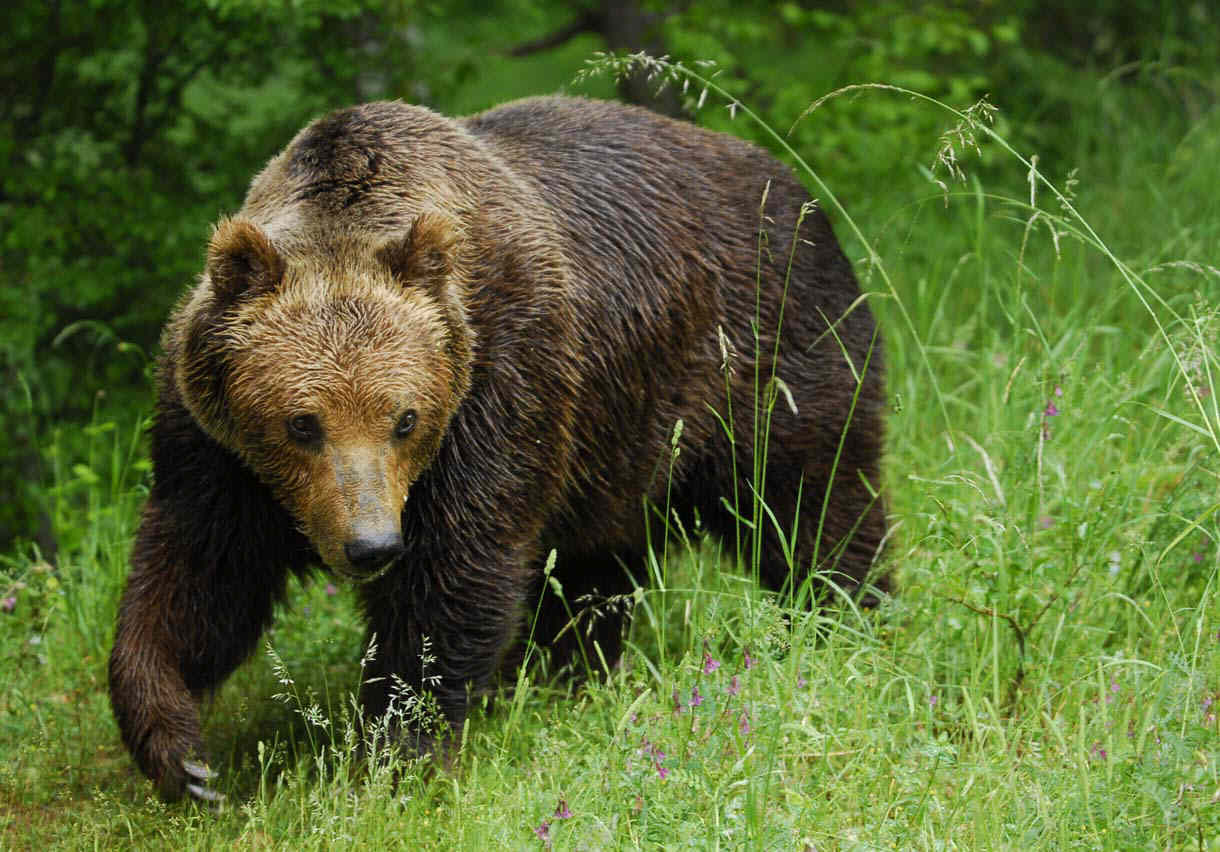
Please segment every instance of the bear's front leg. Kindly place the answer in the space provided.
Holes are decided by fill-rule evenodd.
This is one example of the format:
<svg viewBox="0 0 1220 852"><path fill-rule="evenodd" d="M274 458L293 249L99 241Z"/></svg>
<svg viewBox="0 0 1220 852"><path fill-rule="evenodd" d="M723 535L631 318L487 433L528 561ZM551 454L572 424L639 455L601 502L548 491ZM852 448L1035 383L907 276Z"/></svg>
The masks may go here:
<svg viewBox="0 0 1220 852"><path fill-rule="evenodd" d="M302 572L313 557L311 547L267 488L231 453L204 435L177 399L173 384L163 380L156 419L150 434L154 481L131 554L132 567L121 602L109 669L110 700L123 739L142 771L152 779L163 797L173 801L187 792L209 802L219 799L206 785L213 775L206 767L199 717L199 697L222 682L249 654L271 619L274 603L283 596L289 570Z"/></svg>
<svg viewBox="0 0 1220 852"><path fill-rule="evenodd" d="M528 553L491 567L475 567L458 552L430 562L403 561L392 574L361 589L361 598L376 651L364 672L361 699L367 741L371 732L388 738L390 744L402 746L407 755L431 755L447 761L449 747L461 733L471 696L483 694L493 686L504 657L519 637L528 587Z"/></svg>
<svg viewBox="0 0 1220 852"><path fill-rule="evenodd" d="M205 785L213 776L206 766L199 716L199 696L217 685L248 656L271 617L275 600L282 595L287 575L283 560L271 562L258 559L261 548L245 549L241 530L195 517L186 522L180 505L156 498L155 494L146 505L132 555L132 568L119 609L118 625L109 665L111 703L123 740L144 773L153 780L164 799L176 800L186 792L206 801L218 801L220 796Z"/></svg>
<svg viewBox="0 0 1220 852"><path fill-rule="evenodd" d="M210 778L204 760L198 701L186 682L183 665L188 637L194 632L183 620L209 616L207 601L193 593L187 575L190 557L175 546L172 513L153 501L146 506L133 552L133 565L120 605L116 636L109 663L109 682L111 702L123 740L143 772L153 780L163 799L178 800L191 784L199 797L209 799L216 796L203 785Z"/></svg>

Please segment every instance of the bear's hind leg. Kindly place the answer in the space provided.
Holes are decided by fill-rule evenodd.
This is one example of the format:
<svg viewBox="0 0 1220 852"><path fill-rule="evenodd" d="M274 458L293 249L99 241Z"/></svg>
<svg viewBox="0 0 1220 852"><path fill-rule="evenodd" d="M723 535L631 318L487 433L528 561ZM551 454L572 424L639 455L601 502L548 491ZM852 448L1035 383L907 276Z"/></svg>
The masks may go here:
<svg viewBox="0 0 1220 852"><path fill-rule="evenodd" d="M886 588L885 575L875 568L886 529L884 504L876 490L879 486L874 475L870 480L871 492L855 466L842 464L827 495L827 473L820 466L811 471L807 468L802 488L803 496L797 526L795 565L801 582L812 571L817 575L812 592L814 599L829 603L835 595L831 585L856 598L861 586L867 584L882 590ZM875 598L870 595L859 600L867 605L876 604Z"/></svg>
<svg viewBox="0 0 1220 852"><path fill-rule="evenodd" d="M715 515L717 531L725 547L731 547L740 535L744 571L757 569L759 581L788 601L831 601L829 583L853 596L863 582L885 589L884 575L873 569L886 528L883 502L869 491L853 467L838 470L831 493L826 497L827 470L822 466L795 460L778 448L769 459L766 476L764 509L753 506L755 485L744 476L738 486L738 495L747 495L737 509L741 517L756 522L760 540L722 506ZM802 590L811 573L816 575L811 589Z"/></svg>

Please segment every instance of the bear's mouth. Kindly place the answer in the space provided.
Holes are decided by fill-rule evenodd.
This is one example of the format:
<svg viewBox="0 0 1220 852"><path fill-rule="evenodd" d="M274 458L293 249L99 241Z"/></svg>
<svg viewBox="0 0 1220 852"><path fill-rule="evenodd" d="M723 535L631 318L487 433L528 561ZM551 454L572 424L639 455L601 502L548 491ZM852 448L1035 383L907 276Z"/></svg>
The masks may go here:
<svg viewBox="0 0 1220 852"><path fill-rule="evenodd" d="M344 579L358 585L364 585L375 581L385 576L396 563L402 558L401 554L387 560L382 566L371 571L362 571L354 570L348 566L341 567L331 566L335 573Z"/></svg>

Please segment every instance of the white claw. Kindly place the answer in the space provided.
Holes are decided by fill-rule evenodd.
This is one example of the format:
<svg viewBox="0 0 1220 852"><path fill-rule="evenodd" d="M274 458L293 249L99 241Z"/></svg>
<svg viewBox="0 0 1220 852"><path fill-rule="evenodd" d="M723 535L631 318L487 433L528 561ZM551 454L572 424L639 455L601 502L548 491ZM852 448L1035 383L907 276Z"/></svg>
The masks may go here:
<svg viewBox="0 0 1220 852"><path fill-rule="evenodd" d="M223 794L200 785L188 783L187 788L192 795L198 799L219 805L226 799Z"/></svg>
<svg viewBox="0 0 1220 852"><path fill-rule="evenodd" d="M217 778L219 774L212 770L204 764L188 760L182 760L182 768L191 776L201 781L208 781Z"/></svg>

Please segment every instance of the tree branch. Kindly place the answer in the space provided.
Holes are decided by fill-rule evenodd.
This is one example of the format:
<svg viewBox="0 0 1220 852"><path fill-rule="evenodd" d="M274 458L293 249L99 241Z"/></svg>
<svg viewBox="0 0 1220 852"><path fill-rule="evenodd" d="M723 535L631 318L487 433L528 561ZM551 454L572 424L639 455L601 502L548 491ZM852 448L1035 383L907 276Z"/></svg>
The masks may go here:
<svg viewBox="0 0 1220 852"><path fill-rule="evenodd" d="M566 26L538 39L524 43L509 49L508 55L514 57L521 57L548 50L563 44L580 34L586 32L600 32L602 27L600 16L596 11L586 9L579 16Z"/></svg>
<svg viewBox="0 0 1220 852"><path fill-rule="evenodd" d="M146 117L141 139L141 143L159 132L178 111L180 106L184 89L203 69L214 63L225 54L228 45L222 44L188 68L169 84L162 100L162 107L155 115L149 110Z"/></svg>

